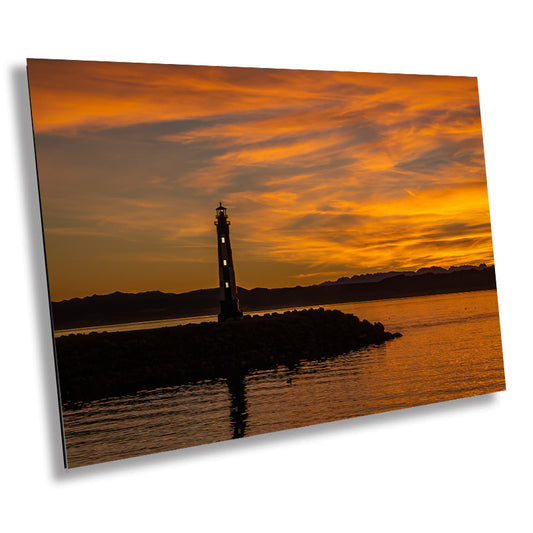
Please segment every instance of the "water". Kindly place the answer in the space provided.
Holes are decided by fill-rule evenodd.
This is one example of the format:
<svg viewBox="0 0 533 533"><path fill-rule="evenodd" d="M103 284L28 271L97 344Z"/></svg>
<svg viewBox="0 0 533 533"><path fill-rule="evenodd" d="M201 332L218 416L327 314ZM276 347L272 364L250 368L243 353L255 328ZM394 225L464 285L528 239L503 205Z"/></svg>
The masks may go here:
<svg viewBox="0 0 533 533"><path fill-rule="evenodd" d="M128 331L144 329L152 329L186 324L191 323L199 323L213 321L217 321L217 315L202 315L204 316L187 317L138 322L113 324L101 326L94 326L55 330L54 337L59 337L74 334L87 334L93 332L99 333L104 332L109 332Z"/></svg>
<svg viewBox="0 0 533 533"><path fill-rule="evenodd" d="M166 319L127 323L123 323L94 326L55 330L54 333L55 338L72 334L87 334L93 332L99 333L104 332L133 331L133 330L154 329L165 327L169 327L191 323L214 322L218 321L218 315L214 314L212 315L203 315L191 317L186 317ZM305 309L305 307L292 307L274 310L279 313L289 310L298 309ZM253 311L253 315L262 315L273 312L271 310L264 310L260 311Z"/></svg>
<svg viewBox="0 0 533 533"><path fill-rule="evenodd" d="M505 387L496 291L471 292L330 305L322 307L339 309L369 320L382 322L388 331L400 331L404 336L385 343L326 360L304 362L296 369L281 367L274 371L262 371L228 381L206 382L157 390L141 394L91 402L63 412L68 464L72 467L286 429L501 390Z"/></svg>

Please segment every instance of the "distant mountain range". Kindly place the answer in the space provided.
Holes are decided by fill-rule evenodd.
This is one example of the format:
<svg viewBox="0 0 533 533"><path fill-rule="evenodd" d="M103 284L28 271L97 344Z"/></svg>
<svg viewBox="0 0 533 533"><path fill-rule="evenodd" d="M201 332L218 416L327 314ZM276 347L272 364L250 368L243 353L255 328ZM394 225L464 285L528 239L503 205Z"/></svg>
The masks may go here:
<svg viewBox="0 0 533 533"><path fill-rule="evenodd" d="M246 313L258 310L321 305L357 301L492 289L496 288L494 266L472 266L452 267L448 269L433 267L411 272L395 272L360 275L312 286L268 289L262 288L246 289L239 287L238 292L241 309ZM218 314L219 308L219 292L217 287L177 294L154 291L134 294L117 292L106 295L96 295L57 302L52 302L52 313L54 326L56 330L82 327L193 316Z"/></svg>
<svg viewBox="0 0 533 533"><path fill-rule="evenodd" d="M401 275L408 276L415 276L428 273L439 274L443 274L467 270L476 270L480 271L488 268L486 264L481 264L477 266L470 265L454 266L447 269L435 266L431 267L421 268L415 271L392 271L384 273L375 273L359 275L355 275L351 277L342 277L334 281L327 281L320 284L326 286L338 284L347 284L358 283L377 282L387 278L393 277Z"/></svg>

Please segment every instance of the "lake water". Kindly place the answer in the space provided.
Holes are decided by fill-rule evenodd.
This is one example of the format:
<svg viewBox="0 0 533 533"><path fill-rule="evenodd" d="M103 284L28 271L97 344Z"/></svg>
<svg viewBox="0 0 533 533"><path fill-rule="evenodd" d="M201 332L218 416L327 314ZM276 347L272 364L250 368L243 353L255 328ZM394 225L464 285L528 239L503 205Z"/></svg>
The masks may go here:
<svg viewBox="0 0 533 533"><path fill-rule="evenodd" d="M59 337L74 334L87 334L93 332L97 333L106 332L110 332L129 331L145 329L153 329L193 323L211 322L217 322L218 316L214 314L212 315L204 315L189 317L173 318L139 322L102 325L67 329L55 330L54 336ZM279 313L289 310L298 309L304 309L307 307L292 307L274 310ZM273 310L268 310L254 311L249 314L262 315L273 312ZM325 306L331 309L332 306Z"/></svg>
<svg viewBox="0 0 533 533"><path fill-rule="evenodd" d="M389 332L402 332L403 337L323 361L306 361L294 369L280 367L274 371L262 371L228 381L204 382L92 402L64 410L63 414L68 466L73 467L158 452L240 437L287 429L385 411L504 390L505 384L496 291L474 292L327 305L322 307L354 314L372 322L381 321Z"/></svg>

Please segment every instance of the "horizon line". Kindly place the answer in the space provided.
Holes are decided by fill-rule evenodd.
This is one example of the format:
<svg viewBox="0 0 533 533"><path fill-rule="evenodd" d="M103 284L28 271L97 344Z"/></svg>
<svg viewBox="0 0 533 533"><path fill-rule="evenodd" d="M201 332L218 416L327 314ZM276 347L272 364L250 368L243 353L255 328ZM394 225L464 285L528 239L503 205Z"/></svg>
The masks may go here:
<svg viewBox="0 0 533 533"><path fill-rule="evenodd" d="M328 282L333 283L337 282L341 279L346 278L350 279L354 277L361 277L370 275L396 273L399 275L411 272L417 273L421 270L440 268L447 271L456 268L462 268L467 267L478 268L482 266L489 268L495 267L494 262L489 264L485 263L473 264L453 265L446 267L435 266L423 267L416 269L382 271L368 272L361 274L354 274L341 276L334 280L329 279L308 285L297 285L278 287L254 287L250 289L237 285L237 288L249 291L257 289L275 290L278 289L303 288L321 285ZM194 289L178 292L169 292L158 289L154 289L134 292L128 292L117 290L111 292L100 294L95 293L84 296L74 296L70 298L65 298L61 300L52 300L50 297L50 303L59 303L66 302L78 299L79 300L100 296L107 296L115 294L134 295L153 293L170 294L178 295L207 290L217 290L218 286Z"/></svg>

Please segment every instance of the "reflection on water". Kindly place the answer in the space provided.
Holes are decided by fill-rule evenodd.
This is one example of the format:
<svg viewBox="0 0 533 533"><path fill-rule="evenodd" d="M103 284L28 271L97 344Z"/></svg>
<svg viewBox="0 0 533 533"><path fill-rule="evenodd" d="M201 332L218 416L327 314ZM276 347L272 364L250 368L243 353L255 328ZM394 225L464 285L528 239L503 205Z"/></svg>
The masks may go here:
<svg viewBox="0 0 533 533"><path fill-rule="evenodd" d="M349 312L372 321L382 321L389 331L401 331L404 336L379 346L369 346L359 351L320 361L304 361L295 368L280 367L272 371L260 371L247 375L229 376L225 379L145 392L136 395L91 402L63 412L69 466L77 466L303 426L384 411L502 390L505 386L495 290L475 292L323 306Z"/></svg>
<svg viewBox="0 0 533 533"><path fill-rule="evenodd" d="M248 415L246 410L247 404L245 390L245 374L235 374L227 378L227 382L229 393L231 399L230 416L233 433L232 438L240 438L245 435L246 421Z"/></svg>

